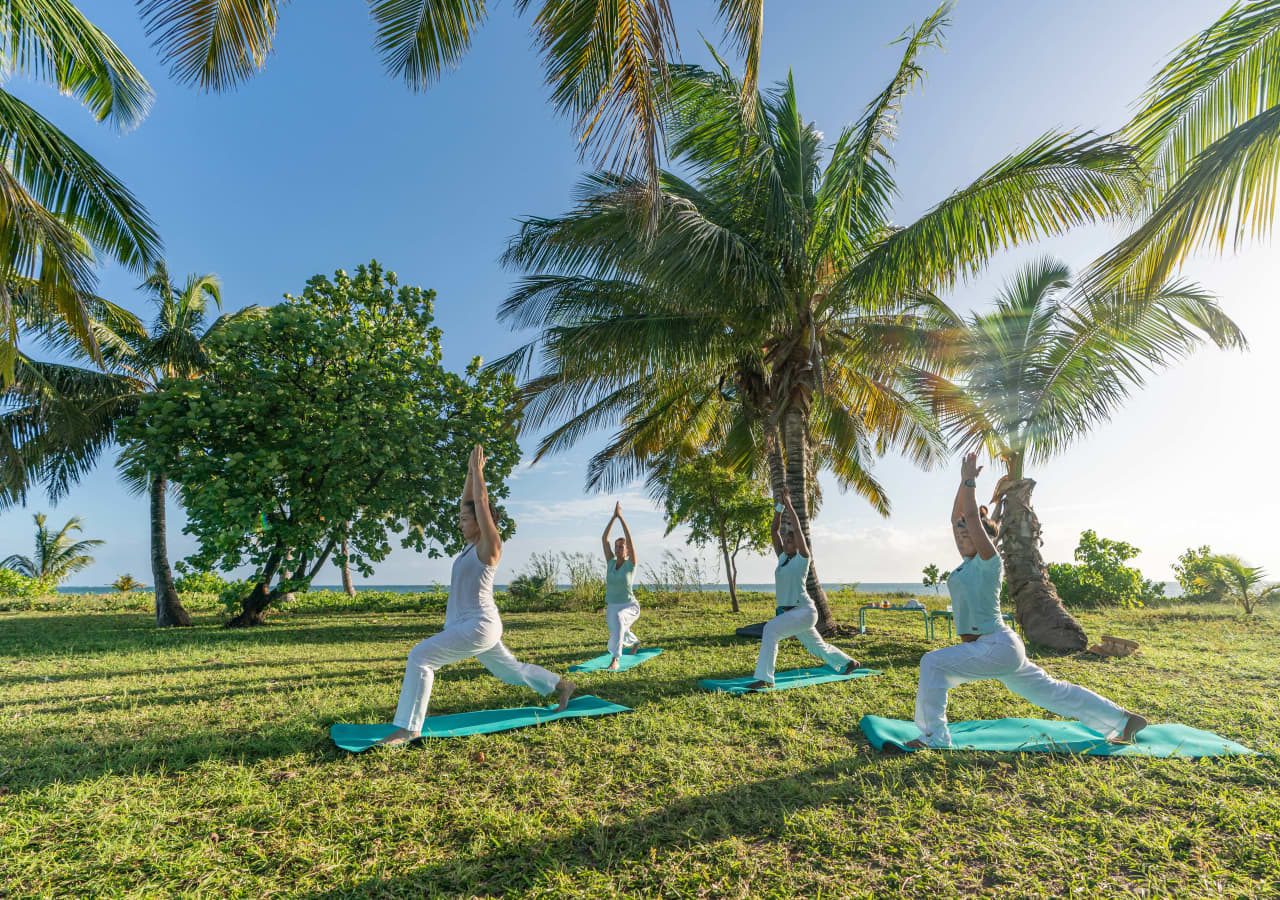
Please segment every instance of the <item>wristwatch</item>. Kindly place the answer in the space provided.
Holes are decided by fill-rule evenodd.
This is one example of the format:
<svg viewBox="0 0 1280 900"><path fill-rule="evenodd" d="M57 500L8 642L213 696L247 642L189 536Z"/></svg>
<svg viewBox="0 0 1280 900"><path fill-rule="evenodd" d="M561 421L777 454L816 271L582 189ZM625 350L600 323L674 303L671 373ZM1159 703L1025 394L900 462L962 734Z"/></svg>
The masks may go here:
<svg viewBox="0 0 1280 900"><path fill-rule="evenodd" d="M976 488L976 479L969 478L967 479L963 479L962 484L966 487L972 488Z"/></svg>

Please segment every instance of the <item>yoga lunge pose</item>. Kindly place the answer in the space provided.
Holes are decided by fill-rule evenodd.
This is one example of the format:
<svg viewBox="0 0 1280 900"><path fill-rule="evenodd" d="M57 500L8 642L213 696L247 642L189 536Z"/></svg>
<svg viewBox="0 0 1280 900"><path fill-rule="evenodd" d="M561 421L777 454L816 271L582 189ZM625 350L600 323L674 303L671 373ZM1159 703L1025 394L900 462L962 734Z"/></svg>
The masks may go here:
<svg viewBox="0 0 1280 900"><path fill-rule="evenodd" d="M956 630L962 643L926 653L921 660L914 720L922 736L908 743L911 748L946 747L952 744L945 714L949 689L973 681L994 679L1033 704L1065 718L1077 719L1113 742L1130 742L1147 724L1147 720L1082 687L1054 679L1027 658L1022 640L1002 620L999 605L1001 561L993 542L999 529L976 501L976 480L982 469L974 452L962 460L962 480L953 503L951 523L956 546L964 560L948 579Z"/></svg>
<svg viewBox="0 0 1280 900"><path fill-rule="evenodd" d="M628 647L633 654L639 650L639 641L630 628L639 617L640 609L632 588L636 562L635 549L631 534L621 512L620 503L616 503L614 512L602 535L602 546L607 565L605 596L607 621L609 630L608 651L612 658L607 669L615 671L619 669L621 654ZM615 520L620 523L624 536L618 538L611 549L610 534Z"/></svg>
<svg viewBox="0 0 1280 900"><path fill-rule="evenodd" d="M831 669L848 675L858 668L858 662L823 639L816 628L818 617L816 606L807 592L806 583L810 562L810 553L789 495L784 495L783 503L776 505L771 529L773 546L778 559L775 575L776 615L764 628L754 680L747 690L763 690L773 686L778 643L788 637L797 637L806 649ZM782 514L787 513L786 525L783 529Z"/></svg>
<svg viewBox="0 0 1280 900"><path fill-rule="evenodd" d="M493 596L494 577L503 548L484 480L484 449L477 444L471 455L459 511L459 527L468 545L454 561L443 630L417 644L410 652L394 721L399 729L378 743L386 745L401 745L420 737L428 707L436 669L473 656L496 677L508 684L528 686L544 696L556 693L562 711L577 687L572 682L538 666L519 662L501 642L503 627Z"/></svg>

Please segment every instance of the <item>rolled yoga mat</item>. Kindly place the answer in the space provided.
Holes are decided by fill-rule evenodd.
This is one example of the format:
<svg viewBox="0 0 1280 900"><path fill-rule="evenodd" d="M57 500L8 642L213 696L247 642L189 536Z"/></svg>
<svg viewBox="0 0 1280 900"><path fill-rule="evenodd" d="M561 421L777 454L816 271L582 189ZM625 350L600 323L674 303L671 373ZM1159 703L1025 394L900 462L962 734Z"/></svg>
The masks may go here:
<svg viewBox="0 0 1280 900"><path fill-rule="evenodd" d="M750 692L746 686L756 680L751 676L729 679L706 679L698 681L698 686L706 691L736 694L761 693L850 680L881 674L880 670L860 668L847 675L838 673L826 667L817 667L776 672L774 687Z"/></svg>
<svg viewBox="0 0 1280 900"><path fill-rule="evenodd" d="M649 649L643 649L636 653L624 652L620 659L619 668L611 671L608 667L613 657L608 653L568 667L570 672L613 671L619 672L631 669L659 655L663 652L661 648L653 648Z"/></svg>
<svg viewBox="0 0 1280 900"><path fill-rule="evenodd" d="M485 710L427 717L421 736L425 738L444 738L493 733L538 725L561 719L608 715L633 711L631 709L590 695L584 695L572 698L566 710L557 713L554 703L548 706ZM338 747L353 752L362 752L372 747L378 741L397 730L395 724L352 724L334 723L330 729L330 737Z"/></svg>
<svg viewBox="0 0 1280 900"><path fill-rule="evenodd" d="M1139 732L1133 744L1111 744L1101 735L1076 721L1006 718L1002 719L958 722L949 724L952 741L951 750L1066 753L1097 756L1135 756L1196 758L1210 756L1254 755L1255 751L1213 733L1178 724L1151 725ZM913 722L866 715L859 721L859 727L876 749L881 750L888 746L907 751L906 743L920 737L920 732Z"/></svg>

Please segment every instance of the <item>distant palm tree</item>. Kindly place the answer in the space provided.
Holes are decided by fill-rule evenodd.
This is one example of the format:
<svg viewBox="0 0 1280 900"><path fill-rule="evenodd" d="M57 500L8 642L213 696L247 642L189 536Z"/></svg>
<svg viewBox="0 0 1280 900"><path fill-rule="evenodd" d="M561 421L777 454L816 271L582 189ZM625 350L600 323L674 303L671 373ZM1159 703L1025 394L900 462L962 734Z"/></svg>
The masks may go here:
<svg viewBox="0 0 1280 900"><path fill-rule="evenodd" d="M215 275L190 276L181 287L172 283L165 265L159 263L141 287L147 292L156 312L149 331L127 320L95 323L105 368L36 361L24 355L19 356L15 383L0 395L0 449L11 463L0 474L0 505L24 501L32 486L42 483L56 501L97 464L103 451L114 444L118 426L134 414L140 397L168 378L190 378L199 375L207 364L205 341L231 319L260 313L258 306L220 317L205 328L209 305L221 306L220 283ZM192 624L176 592L167 552L165 496L168 487L165 472L145 472L135 464L129 447L124 447L117 464L130 487L150 495L151 549L158 626ZM55 323L42 333L54 349L90 364L88 354Z"/></svg>
<svg viewBox="0 0 1280 900"><path fill-rule="evenodd" d="M73 542L70 533L82 531L79 517L71 517L58 532L50 531L46 524L47 518L42 512L33 516L36 527L35 552L33 558L14 554L0 562L0 566L11 569L26 577L39 581L53 587L61 583L68 576L93 564L94 560L87 552L105 543L101 540L91 539Z"/></svg>
<svg viewBox="0 0 1280 900"><path fill-rule="evenodd" d="M91 359L100 359L91 322L95 257L104 256L140 272L159 259L159 239L147 214L130 192L78 144L16 96L0 88L0 298L0 386L12 379L16 363L19 326L30 324L23 312L37 319L60 318ZM115 44L67 0L0 0L0 62L6 74L36 78L79 100L97 119L127 130L146 116L152 98L151 87Z"/></svg>
<svg viewBox="0 0 1280 900"><path fill-rule="evenodd" d="M133 578L132 574L125 574L118 577L113 581L112 586L116 591L127 594L135 591L144 589L145 585Z"/></svg>
<svg viewBox="0 0 1280 900"><path fill-rule="evenodd" d="M960 450L984 449L1005 468L992 501L1002 501L1000 543L1009 593L1025 635L1042 645L1065 650L1083 649L1087 644L1084 631L1063 607L1040 554L1041 526L1030 499L1036 482L1026 475L1027 464L1042 463L1057 455L1115 412L1133 388L1141 386L1149 375L1183 357L1208 340L1220 348L1245 348L1245 337L1208 294L1188 282L1167 283L1154 292L1115 290L1100 294L1072 292L1070 271L1059 261L1046 258L1025 267L1006 286L993 311L955 320L953 332L941 336L951 377L923 374L919 384Z"/></svg>
<svg viewBox="0 0 1280 900"><path fill-rule="evenodd" d="M1268 235L1275 215L1274 199L1280 187L1280 0L1234 3L1213 24L1184 44L1153 79L1123 135L1135 144L1151 176L1144 222L1101 261L1100 274L1108 280L1127 279L1136 286L1155 287L1191 252L1205 245L1220 250L1230 241L1237 247L1248 238Z"/></svg>
<svg viewBox="0 0 1280 900"><path fill-rule="evenodd" d="M559 218L526 220L505 260L531 272L500 313L516 327L540 329L539 338L494 364L524 373L542 366L525 384L525 427L554 426L537 449L539 458L615 423L620 428L590 465L588 487L609 487L640 474L674 452L716 449L732 462L765 470L776 497L789 491L807 536L818 469L824 466L887 515L888 498L866 469L874 455L896 448L925 465L939 458L942 445L929 414L907 397L908 375L935 352L929 338L938 300L922 294L978 270L1000 249L1127 210L1141 183L1128 150L1093 138L1052 134L1007 157L904 227L893 222L892 201L897 191L890 148L903 98L923 77L920 53L941 43L949 6L945 4L906 37L903 58L890 82L831 144L802 115L791 79L754 102L755 115L748 116L741 85L722 63L719 73L686 66L672 72L671 153L690 178L663 172L656 230L648 227L644 184L618 174L587 177L577 207ZM814 564L809 583L825 631L834 624Z"/></svg>
<svg viewBox="0 0 1280 900"><path fill-rule="evenodd" d="M1228 554L1216 554L1210 558L1213 563L1210 586L1223 597L1240 605L1246 615L1252 615L1260 603L1280 599L1280 585L1266 585L1264 568L1248 566L1239 556Z"/></svg>
<svg viewBox="0 0 1280 900"><path fill-rule="evenodd" d="M533 28L555 110L574 118L583 146L595 148L597 162L626 171L641 171L655 192L663 140L661 110L668 97L667 61L678 51L675 24L669 0L594 0L590 2L514 0L515 11L522 15L534 7ZM145 26L177 81L216 91L231 89L263 68L274 46L280 10L288 0L139 0ZM376 31L375 44L387 70L414 90L424 90L464 56L488 12L484 0L367 0ZM748 103L754 97L763 33L764 0L715 0L728 39L744 54Z"/></svg>

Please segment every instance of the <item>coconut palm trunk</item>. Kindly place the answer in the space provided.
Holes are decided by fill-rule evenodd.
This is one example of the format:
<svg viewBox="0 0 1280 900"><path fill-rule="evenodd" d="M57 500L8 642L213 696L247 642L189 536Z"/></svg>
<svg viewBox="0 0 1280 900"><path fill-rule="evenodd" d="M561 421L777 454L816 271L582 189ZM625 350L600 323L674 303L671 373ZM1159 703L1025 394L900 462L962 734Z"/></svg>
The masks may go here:
<svg viewBox="0 0 1280 900"><path fill-rule="evenodd" d="M192 625L192 619L181 603L174 581L167 554L166 505L167 479L161 474L152 478L150 490L151 557L155 596L156 623L158 627L184 627Z"/></svg>
<svg viewBox="0 0 1280 900"><path fill-rule="evenodd" d="M808 481L811 463L804 413L798 405L792 404L783 417L782 434L785 453L786 488L789 492L806 542L810 551L810 561L806 588L818 611L818 631L825 635L832 633L837 625L818 574L813 544L811 538L808 504Z"/></svg>
<svg viewBox="0 0 1280 900"><path fill-rule="evenodd" d="M1084 650L1088 643L1084 629L1066 610L1049 576L1041 552L1041 526L1031 502L1035 480L1021 477L1006 488L999 543L1010 598L1015 606L1015 617L1024 634L1030 641L1061 651Z"/></svg>
<svg viewBox="0 0 1280 900"><path fill-rule="evenodd" d="M356 597L356 590L352 579L349 562L347 558L348 550L348 539L344 537L341 543L341 552L343 560L341 567L342 586L344 591L347 596L352 597Z"/></svg>

